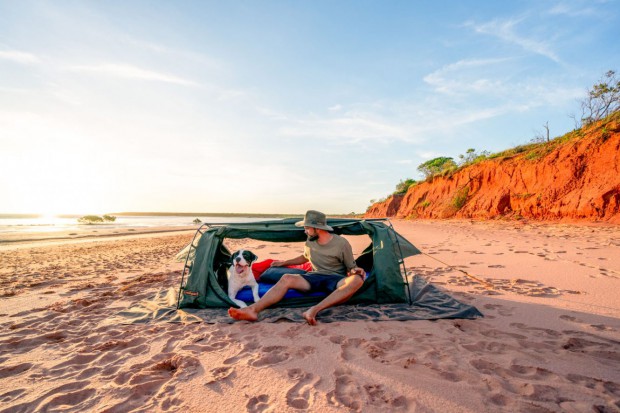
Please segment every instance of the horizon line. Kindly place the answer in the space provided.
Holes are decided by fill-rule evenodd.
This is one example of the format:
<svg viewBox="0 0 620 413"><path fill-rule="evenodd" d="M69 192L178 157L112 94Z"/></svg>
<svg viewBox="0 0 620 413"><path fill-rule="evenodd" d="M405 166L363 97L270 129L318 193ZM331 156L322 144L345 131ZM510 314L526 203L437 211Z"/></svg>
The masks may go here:
<svg viewBox="0 0 620 413"><path fill-rule="evenodd" d="M305 213L243 213L221 212L175 212L129 211L111 212L100 215L133 216L182 216L237 217L303 217ZM0 218L6 218L10 217L19 218L31 218L49 215L42 213L0 213ZM71 214L53 214L53 216L61 218L66 217L72 217L88 215L98 215L96 214L84 214L75 213ZM360 215L362 214L340 213L327 213L326 216L345 216Z"/></svg>

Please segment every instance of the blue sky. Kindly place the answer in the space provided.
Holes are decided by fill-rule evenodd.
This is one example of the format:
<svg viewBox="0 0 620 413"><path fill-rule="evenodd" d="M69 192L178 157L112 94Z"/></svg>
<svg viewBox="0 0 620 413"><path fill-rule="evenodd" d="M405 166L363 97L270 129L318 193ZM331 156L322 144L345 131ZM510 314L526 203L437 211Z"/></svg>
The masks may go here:
<svg viewBox="0 0 620 413"><path fill-rule="evenodd" d="M457 157L469 148L495 152L528 142L548 123L552 137L573 130L581 97L608 69L620 70L620 1L455 1L433 2L397 1L0 1L0 213L95 213L137 211L302 213L308 208L333 213L364 212L371 200L388 196L402 178L418 178L417 165L436 156Z"/></svg>

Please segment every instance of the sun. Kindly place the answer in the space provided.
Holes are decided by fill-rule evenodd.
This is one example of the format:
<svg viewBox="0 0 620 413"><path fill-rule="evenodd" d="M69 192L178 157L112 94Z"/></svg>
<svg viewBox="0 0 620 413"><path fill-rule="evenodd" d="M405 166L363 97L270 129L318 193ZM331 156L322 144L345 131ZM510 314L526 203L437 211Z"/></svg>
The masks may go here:
<svg viewBox="0 0 620 413"><path fill-rule="evenodd" d="M47 171L37 170L32 170L12 178L10 191L11 203L17 207L17 212L35 213L48 217L63 215L95 214L102 213L106 206L111 204L113 199L110 193L109 179L104 175L98 175L87 168L76 168L67 161L64 168L61 161L48 166Z"/></svg>

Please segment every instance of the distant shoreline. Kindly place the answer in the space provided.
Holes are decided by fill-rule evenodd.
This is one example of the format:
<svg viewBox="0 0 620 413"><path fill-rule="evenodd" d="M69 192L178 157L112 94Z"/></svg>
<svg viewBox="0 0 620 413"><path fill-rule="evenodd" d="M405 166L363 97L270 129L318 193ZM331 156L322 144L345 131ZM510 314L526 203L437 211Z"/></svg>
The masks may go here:
<svg viewBox="0 0 620 413"><path fill-rule="evenodd" d="M181 217L233 217L237 218L241 217L256 218L296 218L303 217L305 214L296 214L276 213L272 214L266 213L230 213L222 212L218 213L206 212L110 212L105 215L120 216L146 216ZM36 218L45 216L45 214L13 213L0 213L0 219L5 219ZM328 212L327 217L358 217L363 214L329 214ZM59 214L53 216L61 218L69 218L80 217L88 214Z"/></svg>
<svg viewBox="0 0 620 413"><path fill-rule="evenodd" d="M108 215L123 216L178 216L183 217L187 216L189 217L193 216L212 217L237 217L260 218L299 218L304 216L304 214L279 214L257 213L215 213L193 212L188 213L166 212L119 212L117 213L111 213ZM364 214L333 214L327 213L327 217L359 217Z"/></svg>
<svg viewBox="0 0 620 413"><path fill-rule="evenodd" d="M274 218L297 217L303 217L303 214L278 214L256 213L216 213L194 212L122 212L113 212L108 215L123 216L170 216L189 217L193 216L196 217L200 216L205 217L237 217L260 218Z"/></svg>
<svg viewBox="0 0 620 413"><path fill-rule="evenodd" d="M49 242L58 243L87 241L92 240L131 236L140 236L170 233L185 233L192 234L197 231L197 226L179 226L175 227L159 227L99 230L94 230L90 233L77 233L66 230L48 233L46 232L34 232L26 234L12 234L0 239L0 248L14 246L22 246L25 244L34 244L38 245Z"/></svg>

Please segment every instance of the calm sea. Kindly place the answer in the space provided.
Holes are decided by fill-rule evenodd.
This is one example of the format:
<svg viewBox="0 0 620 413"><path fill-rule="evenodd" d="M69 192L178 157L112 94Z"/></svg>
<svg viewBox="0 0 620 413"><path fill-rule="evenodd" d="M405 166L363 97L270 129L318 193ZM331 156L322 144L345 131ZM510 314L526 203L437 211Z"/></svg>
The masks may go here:
<svg viewBox="0 0 620 413"><path fill-rule="evenodd" d="M32 216L8 215L0 215L0 239L9 235L48 232L71 231L79 232L96 228L107 229L121 229L159 227L200 226L192 222L197 218L204 223L219 223L252 222L269 220L273 218L239 217L223 217L211 216L207 217L195 216L118 216L114 222L91 225L79 224L77 220L81 216Z"/></svg>

